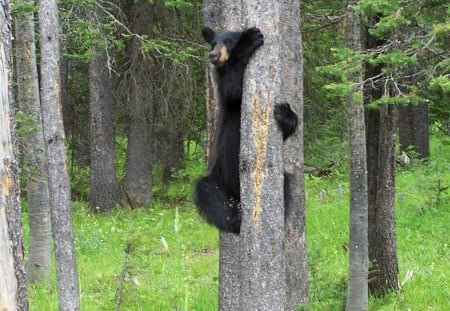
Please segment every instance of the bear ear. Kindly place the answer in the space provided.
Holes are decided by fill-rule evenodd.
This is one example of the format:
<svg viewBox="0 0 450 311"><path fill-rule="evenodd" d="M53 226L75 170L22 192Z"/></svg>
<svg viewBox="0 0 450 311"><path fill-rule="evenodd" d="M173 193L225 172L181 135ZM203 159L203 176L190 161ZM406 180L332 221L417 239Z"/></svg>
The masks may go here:
<svg viewBox="0 0 450 311"><path fill-rule="evenodd" d="M215 33L211 28L204 26L201 31L203 39L208 43L211 44L214 38L215 34Z"/></svg>

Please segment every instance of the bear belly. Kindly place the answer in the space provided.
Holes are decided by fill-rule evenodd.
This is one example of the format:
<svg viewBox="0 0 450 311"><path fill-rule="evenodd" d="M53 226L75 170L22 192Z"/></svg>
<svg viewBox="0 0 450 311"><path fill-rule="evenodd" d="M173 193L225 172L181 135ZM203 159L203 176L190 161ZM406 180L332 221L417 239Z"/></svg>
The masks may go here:
<svg viewBox="0 0 450 311"><path fill-rule="evenodd" d="M226 120L224 124L221 125L222 132L219 134L217 150L217 162L219 177L218 183L230 194L236 199L240 199L239 163L240 141L240 114L236 113L232 114L229 114L221 120Z"/></svg>

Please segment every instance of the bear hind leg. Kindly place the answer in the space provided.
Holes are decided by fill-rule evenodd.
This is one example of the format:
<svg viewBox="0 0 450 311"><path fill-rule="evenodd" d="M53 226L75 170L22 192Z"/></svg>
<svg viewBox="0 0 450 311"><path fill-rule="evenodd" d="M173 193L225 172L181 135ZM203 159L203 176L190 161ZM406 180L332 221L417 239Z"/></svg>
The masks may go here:
<svg viewBox="0 0 450 311"><path fill-rule="evenodd" d="M241 222L241 212L239 200L229 195L219 186L217 181L212 174L199 179L197 182L195 191L194 200L201 216L205 218L207 222L213 225L219 229L226 232L232 232L239 235Z"/></svg>

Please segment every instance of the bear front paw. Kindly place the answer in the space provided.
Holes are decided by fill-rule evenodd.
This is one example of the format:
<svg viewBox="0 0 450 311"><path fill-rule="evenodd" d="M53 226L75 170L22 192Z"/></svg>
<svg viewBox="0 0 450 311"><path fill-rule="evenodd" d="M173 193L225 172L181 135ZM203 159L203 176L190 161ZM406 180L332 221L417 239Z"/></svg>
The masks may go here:
<svg viewBox="0 0 450 311"><path fill-rule="evenodd" d="M258 48L264 44L264 36L260 30L260 29L256 27L252 27L252 28L247 29L243 32L242 37L242 43L252 47L254 49Z"/></svg>
<svg viewBox="0 0 450 311"><path fill-rule="evenodd" d="M292 135L295 131L297 127L298 123L298 118L296 114L291 109L289 103L276 103L274 109L274 116L280 127L282 131L283 135L283 139L285 139Z"/></svg>

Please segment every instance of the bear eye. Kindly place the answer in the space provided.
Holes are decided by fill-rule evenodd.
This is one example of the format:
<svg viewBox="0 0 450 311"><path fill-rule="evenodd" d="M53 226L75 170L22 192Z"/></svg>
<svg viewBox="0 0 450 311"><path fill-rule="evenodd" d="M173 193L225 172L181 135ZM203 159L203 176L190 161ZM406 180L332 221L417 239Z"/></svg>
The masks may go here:
<svg viewBox="0 0 450 311"><path fill-rule="evenodd" d="M218 43L215 41L214 40L211 44L211 49L214 49L214 46Z"/></svg>
<svg viewBox="0 0 450 311"><path fill-rule="evenodd" d="M226 39L225 38L224 43L229 49L231 47L233 43L232 39Z"/></svg>

